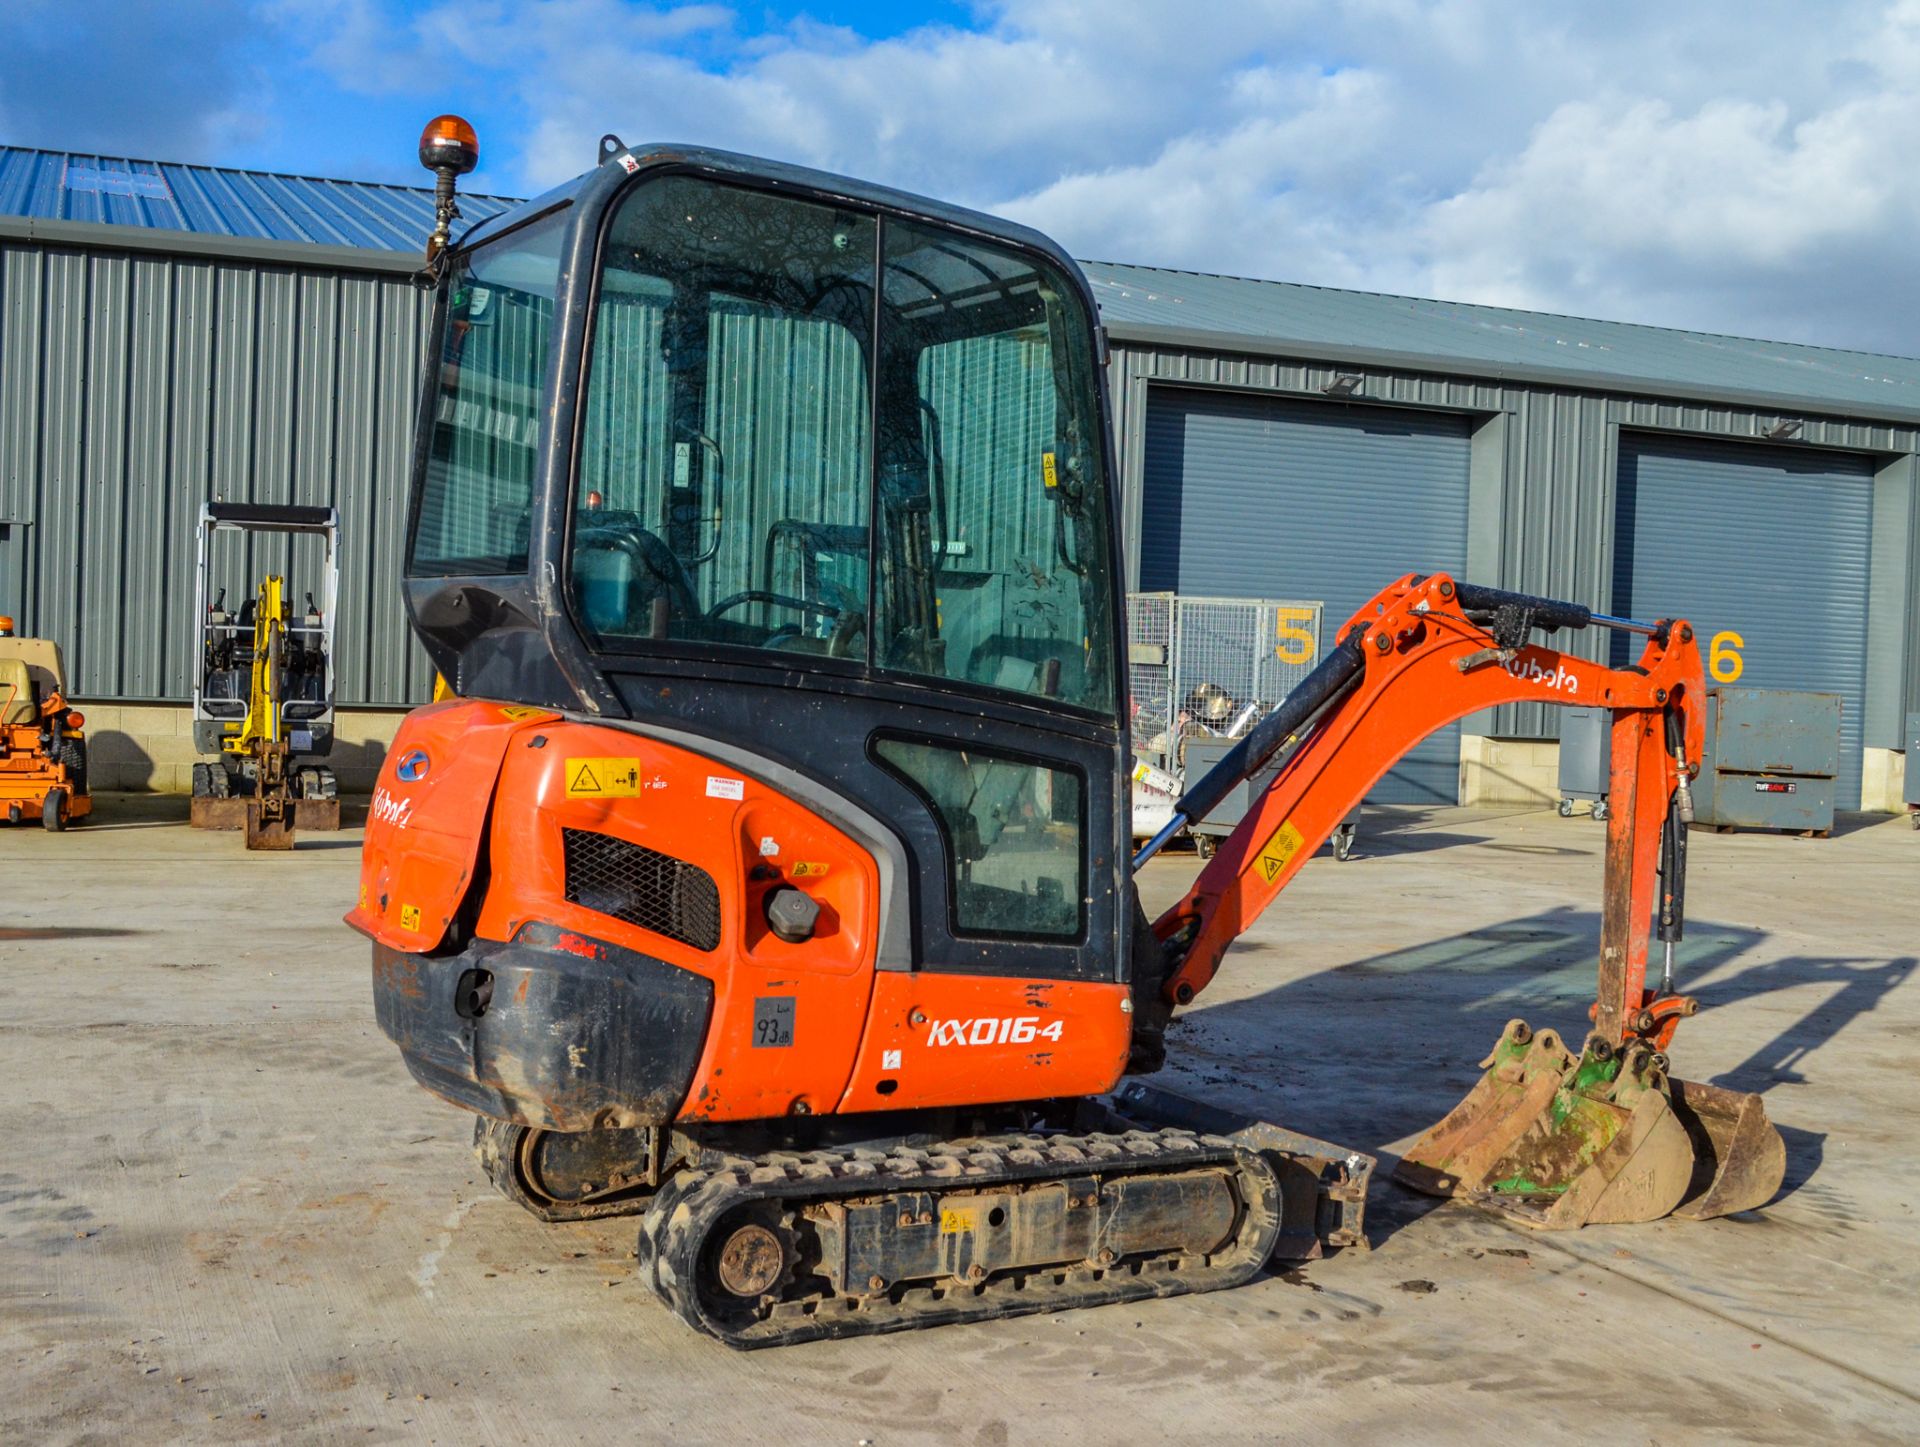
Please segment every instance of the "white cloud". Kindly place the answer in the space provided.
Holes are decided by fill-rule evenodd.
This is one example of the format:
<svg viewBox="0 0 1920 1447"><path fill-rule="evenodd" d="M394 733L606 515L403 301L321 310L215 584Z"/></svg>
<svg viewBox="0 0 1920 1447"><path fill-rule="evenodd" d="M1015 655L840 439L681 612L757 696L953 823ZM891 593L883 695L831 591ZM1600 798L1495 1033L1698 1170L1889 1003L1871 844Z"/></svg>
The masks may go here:
<svg viewBox="0 0 1920 1447"><path fill-rule="evenodd" d="M1105 0L997 0L980 8L976 29L928 26L876 43L810 21L749 38L735 14L711 5L652 8L606 0L494 0L400 17L373 0L293 0L314 22L317 62L362 85L397 86L455 52L471 77L510 87L532 122L519 145L520 180L529 192L582 170L598 134L707 143L845 171L1016 216L1054 233L1076 254L1908 351L1909 233L1920 199L1910 160L1920 135L1920 0L1702 0L1688 7L1642 0L1572 8L1509 0Z"/></svg>

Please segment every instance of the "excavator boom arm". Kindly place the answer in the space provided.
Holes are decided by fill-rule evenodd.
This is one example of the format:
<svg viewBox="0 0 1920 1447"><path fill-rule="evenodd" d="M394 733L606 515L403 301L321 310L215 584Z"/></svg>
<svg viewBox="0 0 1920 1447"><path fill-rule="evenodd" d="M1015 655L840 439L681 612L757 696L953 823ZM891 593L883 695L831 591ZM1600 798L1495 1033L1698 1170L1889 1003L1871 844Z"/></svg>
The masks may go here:
<svg viewBox="0 0 1920 1447"><path fill-rule="evenodd" d="M1204 817L1232 785L1258 768L1291 736L1304 737L1183 898L1154 923L1154 933L1169 949L1163 991L1171 1004L1186 1004L1211 980L1227 947L1261 915L1340 822L1394 763L1435 730L1485 708L1520 702L1606 707L1613 711L1613 770L1596 1031L1615 1042L1632 1033L1670 1037L1674 1019L1650 1016L1645 980L1650 932L1661 882L1661 848L1676 794L1701 755L1705 685L1698 650L1688 624L1629 625L1649 636L1637 666L1618 670L1526 640L1532 630L1586 626L1593 616L1583 608L1458 584L1445 574L1406 575L1357 611L1320 669L1176 805L1176 822Z"/></svg>

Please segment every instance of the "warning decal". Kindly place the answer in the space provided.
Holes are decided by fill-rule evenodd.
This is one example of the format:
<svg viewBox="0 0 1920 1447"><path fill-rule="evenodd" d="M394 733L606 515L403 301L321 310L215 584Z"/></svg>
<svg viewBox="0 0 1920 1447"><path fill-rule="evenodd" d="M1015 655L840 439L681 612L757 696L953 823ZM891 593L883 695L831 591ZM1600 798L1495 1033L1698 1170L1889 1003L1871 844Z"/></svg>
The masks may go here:
<svg viewBox="0 0 1920 1447"><path fill-rule="evenodd" d="M1055 489L1058 485L1058 478L1055 454L1051 452L1044 452L1042 459L1043 478L1044 486L1048 489Z"/></svg>
<svg viewBox="0 0 1920 1447"><path fill-rule="evenodd" d="M635 758L573 758L566 762L566 794L570 797L638 797L642 786L639 760Z"/></svg>
<svg viewBox="0 0 1920 1447"><path fill-rule="evenodd" d="M411 931L419 931L421 927L422 912L420 906L409 904L403 904L400 909L400 920L402 928Z"/></svg>
<svg viewBox="0 0 1920 1447"><path fill-rule="evenodd" d="M1255 862L1262 881L1270 884L1275 881L1302 844L1304 836L1288 821L1282 823L1256 856Z"/></svg>

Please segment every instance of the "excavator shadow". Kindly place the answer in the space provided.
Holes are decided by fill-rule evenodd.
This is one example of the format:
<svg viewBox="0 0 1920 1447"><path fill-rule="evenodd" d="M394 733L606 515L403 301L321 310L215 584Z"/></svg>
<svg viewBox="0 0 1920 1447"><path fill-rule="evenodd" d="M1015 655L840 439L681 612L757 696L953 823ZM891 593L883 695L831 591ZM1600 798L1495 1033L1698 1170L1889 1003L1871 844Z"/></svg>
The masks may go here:
<svg viewBox="0 0 1920 1447"><path fill-rule="evenodd" d="M1459 832L1461 810L1456 806L1391 805L1367 807L1362 817L1355 849L1355 858L1430 852L1465 845L1487 845L1488 837L1479 833Z"/></svg>
<svg viewBox="0 0 1920 1447"><path fill-rule="evenodd" d="M1174 1022L1167 1086L1383 1157L1376 1180L1388 1180L1399 1151L1460 1101L1480 1078L1480 1061L1507 1021L1518 1016L1578 1040L1586 1030L1600 930L1599 912L1560 908L1359 960L1285 984L1248 998L1206 1004ZM1914 972L1917 960L1790 956L1738 967L1767 937L1766 932L1704 920L1691 923L1679 954L1680 987L1701 999L1701 1018L1682 1026L1674 1070L1730 1089L1763 1094L1775 1085L1817 1083L1801 1066ZM1838 985L1729 1070L1690 1068L1689 1032L1705 1035L1712 1009L1814 984ZM1377 1191L1368 1218L1374 1245L1442 1202L1397 1189ZM1820 1167L1824 1135L1783 1124L1789 1162L1781 1196L1805 1184Z"/></svg>

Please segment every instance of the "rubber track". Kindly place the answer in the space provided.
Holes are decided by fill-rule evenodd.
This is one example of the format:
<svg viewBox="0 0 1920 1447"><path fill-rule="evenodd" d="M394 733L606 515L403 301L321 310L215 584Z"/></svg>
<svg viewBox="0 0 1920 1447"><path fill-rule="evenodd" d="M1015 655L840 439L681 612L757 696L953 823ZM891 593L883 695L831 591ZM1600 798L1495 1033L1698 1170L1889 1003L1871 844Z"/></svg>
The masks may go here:
<svg viewBox="0 0 1920 1447"><path fill-rule="evenodd" d="M1272 1169L1260 1155L1221 1138L1171 1129L1088 1135L1009 1135L954 1141L929 1150L859 1148L716 1158L707 1168L684 1170L660 1188L641 1222L636 1271L651 1290L694 1328L741 1349L1008 1317L1233 1287L1252 1279L1268 1261L1281 1221L1280 1185ZM1103 1269L1086 1263L1005 1271L978 1283L900 1284L872 1296L809 1297L764 1305L751 1319L723 1321L705 1308L695 1282L708 1232L739 1206L771 1200L787 1211L834 1198L874 1198L907 1191L971 1192L999 1185L1220 1166L1234 1167L1243 1207L1238 1231L1226 1249L1211 1256L1125 1258Z"/></svg>

